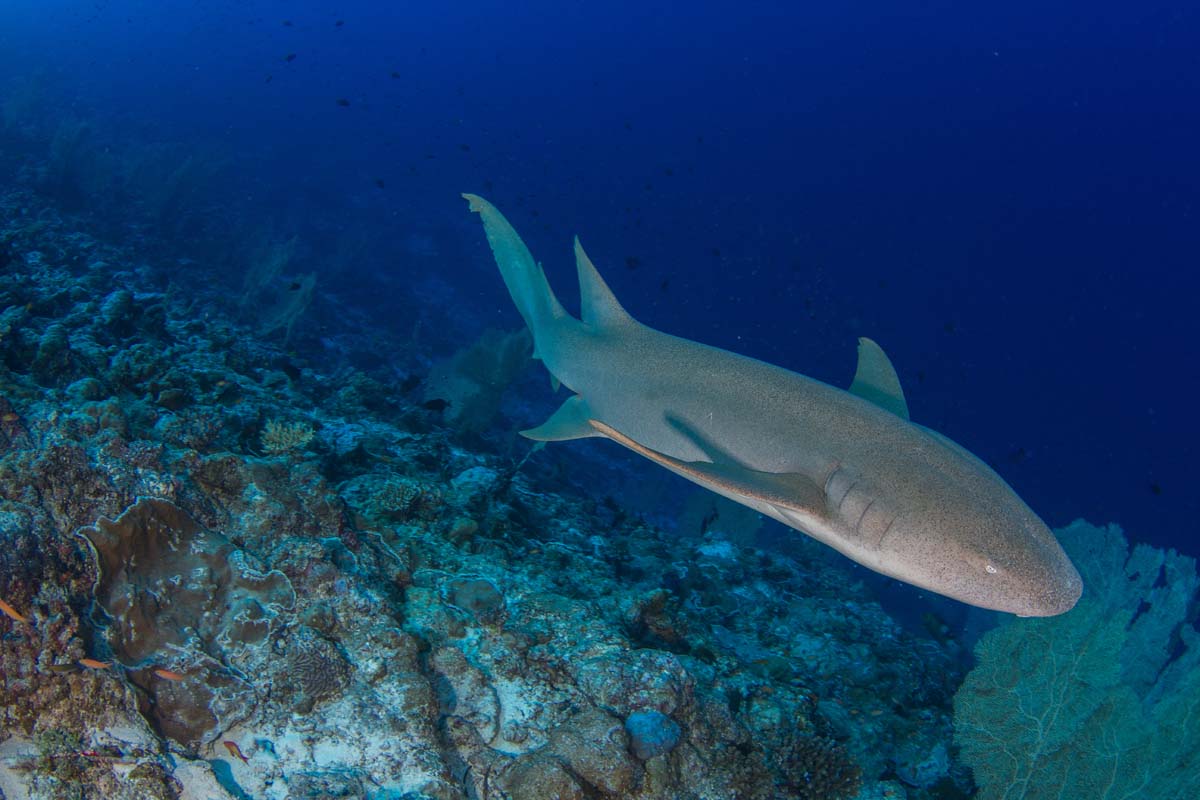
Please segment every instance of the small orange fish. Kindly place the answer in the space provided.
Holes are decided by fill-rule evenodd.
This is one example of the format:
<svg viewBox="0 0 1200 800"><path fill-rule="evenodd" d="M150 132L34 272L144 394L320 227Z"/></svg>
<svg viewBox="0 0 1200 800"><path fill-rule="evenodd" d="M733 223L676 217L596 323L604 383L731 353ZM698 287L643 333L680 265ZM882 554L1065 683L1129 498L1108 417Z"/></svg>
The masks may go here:
<svg viewBox="0 0 1200 800"><path fill-rule="evenodd" d="M240 759L245 763L248 764L248 759L242 752L236 742L230 740L226 740L222 742L230 754Z"/></svg>
<svg viewBox="0 0 1200 800"><path fill-rule="evenodd" d="M167 680L179 682L185 680L186 676L177 672L163 668L155 668L152 673L159 677Z"/></svg>
<svg viewBox="0 0 1200 800"><path fill-rule="evenodd" d="M103 662L95 659L87 658L78 659L78 663L82 666L92 669L100 670L109 668L112 666L111 662Z"/></svg>
<svg viewBox="0 0 1200 800"><path fill-rule="evenodd" d="M28 623L28 618L19 612L9 604L1 599L0 601L0 612L3 612L5 615L18 622Z"/></svg>

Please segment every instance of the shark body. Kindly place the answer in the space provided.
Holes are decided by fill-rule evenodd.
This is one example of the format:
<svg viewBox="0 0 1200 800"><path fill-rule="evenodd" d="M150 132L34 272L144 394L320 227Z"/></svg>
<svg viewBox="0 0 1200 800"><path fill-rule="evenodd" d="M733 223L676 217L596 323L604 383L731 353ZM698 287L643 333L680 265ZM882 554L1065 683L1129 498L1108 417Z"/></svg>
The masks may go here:
<svg viewBox="0 0 1200 800"><path fill-rule="evenodd" d="M858 370L849 391L767 363L657 331L634 320L620 305L576 240L575 251L581 294L581 319L573 318L558 302L541 269L509 222L482 197L463 195L480 216L503 279L534 337L535 355L573 395L542 426L522 433L535 440L552 441L598 436L608 438L706 488L756 510L822 542L875 571L973 605L1028 616L1052 616L1071 609L1082 592L1081 578L1049 529L991 468L950 439L912 422L894 369L884 352L870 339L860 339Z"/></svg>

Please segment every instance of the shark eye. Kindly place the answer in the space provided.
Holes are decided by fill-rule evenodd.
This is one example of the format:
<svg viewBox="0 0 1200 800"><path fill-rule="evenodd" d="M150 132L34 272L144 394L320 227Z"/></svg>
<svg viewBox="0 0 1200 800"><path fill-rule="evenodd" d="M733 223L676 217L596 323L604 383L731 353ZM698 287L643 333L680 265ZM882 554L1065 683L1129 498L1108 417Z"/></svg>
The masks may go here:
<svg viewBox="0 0 1200 800"><path fill-rule="evenodd" d="M985 564L985 571L989 574L998 574L998 569L991 564Z"/></svg>

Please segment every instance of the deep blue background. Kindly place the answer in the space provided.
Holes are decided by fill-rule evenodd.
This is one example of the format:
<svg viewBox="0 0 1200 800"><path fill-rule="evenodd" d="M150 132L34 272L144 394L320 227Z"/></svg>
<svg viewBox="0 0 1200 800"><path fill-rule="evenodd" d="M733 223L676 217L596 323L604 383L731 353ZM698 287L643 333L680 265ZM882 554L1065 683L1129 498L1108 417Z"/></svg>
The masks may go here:
<svg viewBox="0 0 1200 800"><path fill-rule="evenodd" d="M238 197L318 226L352 215L397 242L416 231L439 243L438 276L461 292L461 313L518 323L459 191L488 195L520 229L568 303L575 301L569 236L577 232L627 308L645 323L845 385L853 373L855 336L870 335L888 350L905 382L914 419L943 431L992 463L1052 525L1080 516L1123 524L1132 537L1196 552L1200 376L1196 355L1200 243L1200 4L1103 2L907 3L539 3L87 2L8 0L0 10L0 83L38 70L51 77L73 113L104 117L122 136L186 141L227 152L239 165ZM387 270L430 269L426 261L365 265L359 278L368 289Z"/></svg>

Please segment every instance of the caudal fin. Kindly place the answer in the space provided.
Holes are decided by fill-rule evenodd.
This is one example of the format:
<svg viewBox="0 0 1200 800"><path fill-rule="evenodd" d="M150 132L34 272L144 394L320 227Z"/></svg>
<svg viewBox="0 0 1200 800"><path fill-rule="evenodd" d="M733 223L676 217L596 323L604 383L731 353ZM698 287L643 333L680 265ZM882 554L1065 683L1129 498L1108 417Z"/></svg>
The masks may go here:
<svg viewBox="0 0 1200 800"><path fill-rule="evenodd" d="M544 347L553 322L567 316L548 283L540 265L535 262L529 250L515 230L500 212L491 203L476 195L465 193L461 196L468 201L470 210L480 214L487 238L505 283L519 311L533 334L535 343L535 357L539 357L539 343Z"/></svg>

